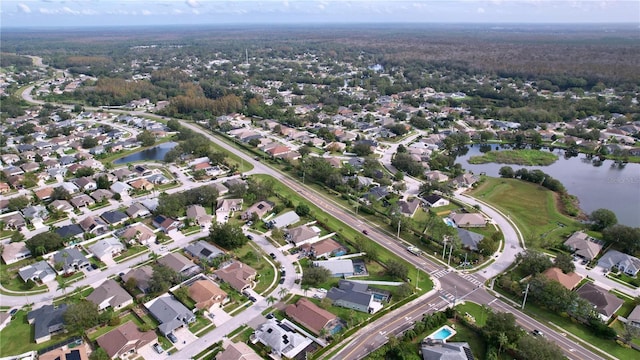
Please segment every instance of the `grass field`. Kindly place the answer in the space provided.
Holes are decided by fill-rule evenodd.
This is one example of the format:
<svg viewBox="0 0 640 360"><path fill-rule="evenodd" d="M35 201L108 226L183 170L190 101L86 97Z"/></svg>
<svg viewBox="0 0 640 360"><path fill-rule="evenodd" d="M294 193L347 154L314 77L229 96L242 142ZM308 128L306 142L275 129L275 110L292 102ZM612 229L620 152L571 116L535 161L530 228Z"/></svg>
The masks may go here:
<svg viewBox="0 0 640 360"><path fill-rule="evenodd" d="M558 158L558 156L550 152L532 149L520 149L516 150L490 151L482 155L469 158L468 162L472 164L496 163L505 164L511 164L535 166L544 166L553 164Z"/></svg>
<svg viewBox="0 0 640 360"><path fill-rule="evenodd" d="M582 228L578 221L560 213L556 206L555 193L538 185L514 179L509 179L486 177L485 181L469 194L474 197L495 207L511 218L520 230L528 247L541 248L548 248L563 241L572 233Z"/></svg>
<svg viewBox="0 0 640 360"><path fill-rule="evenodd" d="M64 333L53 336L51 340L38 344L34 343L34 335L33 326L27 323L27 311L21 310L16 313L15 317L0 333L0 357L18 354L33 350L39 350L58 343L73 336L73 334Z"/></svg>

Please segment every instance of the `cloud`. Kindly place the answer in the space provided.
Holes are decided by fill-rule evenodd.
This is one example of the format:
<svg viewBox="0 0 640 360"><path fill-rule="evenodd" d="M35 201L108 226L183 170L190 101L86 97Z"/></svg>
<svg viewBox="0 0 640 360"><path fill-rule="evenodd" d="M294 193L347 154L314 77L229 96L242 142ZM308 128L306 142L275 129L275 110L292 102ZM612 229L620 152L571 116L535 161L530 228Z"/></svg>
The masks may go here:
<svg viewBox="0 0 640 360"><path fill-rule="evenodd" d="M477 8L477 13L483 14L484 12L485 14L485 9L481 7Z"/></svg>
<svg viewBox="0 0 640 360"><path fill-rule="evenodd" d="M18 3L20 4L17 4L18 10L19 12L26 13L30 13L32 12L30 8L30 7L25 4L21 3Z"/></svg>
<svg viewBox="0 0 640 360"><path fill-rule="evenodd" d="M151 11L145 9L143 10L142 11L142 15L148 16L152 14Z"/></svg>
<svg viewBox="0 0 640 360"><path fill-rule="evenodd" d="M200 3L196 0L186 0L186 4L190 7L195 8L200 6Z"/></svg>

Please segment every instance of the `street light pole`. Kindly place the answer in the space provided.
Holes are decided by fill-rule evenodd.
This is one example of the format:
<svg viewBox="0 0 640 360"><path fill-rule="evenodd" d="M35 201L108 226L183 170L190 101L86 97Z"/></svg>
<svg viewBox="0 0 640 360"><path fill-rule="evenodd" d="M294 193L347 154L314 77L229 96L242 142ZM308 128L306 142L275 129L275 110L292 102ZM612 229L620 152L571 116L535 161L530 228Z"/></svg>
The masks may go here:
<svg viewBox="0 0 640 360"><path fill-rule="evenodd" d="M526 301L529 290L529 288L530 284L528 282L524 295L524 297L521 308L523 310L525 306Z"/></svg>
<svg viewBox="0 0 640 360"><path fill-rule="evenodd" d="M400 230L401 222L402 221L398 220L398 224L397 235L398 240L399 238Z"/></svg>
<svg viewBox="0 0 640 360"><path fill-rule="evenodd" d="M450 248L448 259L448 266L450 266L451 257L452 253L453 243L452 245L451 243Z"/></svg>

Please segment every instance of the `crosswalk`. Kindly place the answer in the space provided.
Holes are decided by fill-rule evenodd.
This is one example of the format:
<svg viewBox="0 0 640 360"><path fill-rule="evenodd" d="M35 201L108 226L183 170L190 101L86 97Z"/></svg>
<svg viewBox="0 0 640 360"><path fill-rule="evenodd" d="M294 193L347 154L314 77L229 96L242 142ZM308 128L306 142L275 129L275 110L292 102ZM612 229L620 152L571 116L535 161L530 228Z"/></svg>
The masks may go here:
<svg viewBox="0 0 640 360"><path fill-rule="evenodd" d="M479 280L474 276L470 274L464 274L460 276L470 282L479 287L481 287L484 285L482 281Z"/></svg>
<svg viewBox="0 0 640 360"><path fill-rule="evenodd" d="M430 273L431 277L435 279L438 279L444 276L449 273L449 270L447 269L443 269L441 270L437 270L434 272Z"/></svg>
<svg viewBox="0 0 640 360"><path fill-rule="evenodd" d="M448 292L443 290L439 290L439 293L440 297L447 301L451 303L453 303L456 299L454 295Z"/></svg>

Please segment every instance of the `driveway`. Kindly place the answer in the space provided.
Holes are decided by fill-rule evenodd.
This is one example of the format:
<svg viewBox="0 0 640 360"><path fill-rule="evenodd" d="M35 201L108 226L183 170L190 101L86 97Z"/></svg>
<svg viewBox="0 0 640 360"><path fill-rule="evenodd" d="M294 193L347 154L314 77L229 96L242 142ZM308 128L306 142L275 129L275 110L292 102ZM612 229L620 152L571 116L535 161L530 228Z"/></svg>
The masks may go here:
<svg viewBox="0 0 640 360"><path fill-rule="evenodd" d="M197 339L198 338L187 329L189 328L184 327L173 331L173 334L177 337L178 341L177 342L173 344L176 349L179 350L186 347Z"/></svg>
<svg viewBox="0 0 640 360"><path fill-rule="evenodd" d="M210 308L209 313L213 315L213 318L209 317L213 322L216 327L218 327L223 324L232 319L232 316L227 313L221 308L218 306L212 306L214 307Z"/></svg>
<svg viewBox="0 0 640 360"><path fill-rule="evenodd" d="M162 354L158 354L152 347L155 343L159 343L158 342L155 342L148 344L139 349L137 353L141 356L146 360L161 360L167 358L166 349Z"/></svg>

